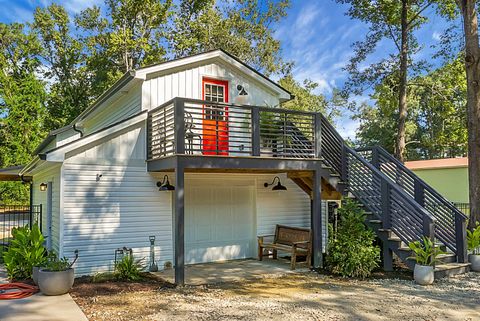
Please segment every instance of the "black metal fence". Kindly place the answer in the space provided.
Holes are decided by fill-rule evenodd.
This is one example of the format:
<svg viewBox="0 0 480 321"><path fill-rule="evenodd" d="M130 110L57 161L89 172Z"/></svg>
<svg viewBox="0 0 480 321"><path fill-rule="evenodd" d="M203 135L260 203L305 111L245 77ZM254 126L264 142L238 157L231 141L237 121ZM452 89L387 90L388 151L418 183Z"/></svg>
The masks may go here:
<svg viewBox="0 0 480 321"><path fill-rule="evenodd" d="M0 247L5 248L9 243L12 237L11 232L13 228L26 226L27 225L31 227L34 223L38 223L41 230L42 230L42 205L33 205L31 209L30 206L17 205L13 205L9 206L0 205Z"/></svg>
<svg viewBox="0 0 480 321"><path fill-rule="evenodd" d="M455 207L456 207L466 215L469 215L470 213L470 208L469 203L454 203Z"/></svg>

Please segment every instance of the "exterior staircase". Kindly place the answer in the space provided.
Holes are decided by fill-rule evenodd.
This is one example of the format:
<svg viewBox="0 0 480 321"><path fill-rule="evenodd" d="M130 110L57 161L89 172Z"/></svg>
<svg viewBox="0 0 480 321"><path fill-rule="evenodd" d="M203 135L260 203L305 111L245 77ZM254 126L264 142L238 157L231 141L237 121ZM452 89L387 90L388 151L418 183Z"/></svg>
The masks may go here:
<svg viewBox="0 0 480 321"><path fill-rule="evenodd" d="M467 272L470 268L467 262L466 239L466 225L467 217L452 204L381 147L374 147L355 150L349 147L327 119L322 116L320 124L316 134L321 137L320 144L322 158L322 198L326 199L335 193L340 193L347 197L356 199L365 209L367 215L366 224L375 231L382 244L383 266L386 271L393 270L393 253L412 270L416 262L408 258L414 255L406 244L420 239L425 236L431 239L447 253L439 256L435 271L435 277L439 278ZM301 175L291 174L287 176L311 196L312 191L313 178L306 173ZM308 144L300 131L299 137L292 137L292 141Z"/></svg>

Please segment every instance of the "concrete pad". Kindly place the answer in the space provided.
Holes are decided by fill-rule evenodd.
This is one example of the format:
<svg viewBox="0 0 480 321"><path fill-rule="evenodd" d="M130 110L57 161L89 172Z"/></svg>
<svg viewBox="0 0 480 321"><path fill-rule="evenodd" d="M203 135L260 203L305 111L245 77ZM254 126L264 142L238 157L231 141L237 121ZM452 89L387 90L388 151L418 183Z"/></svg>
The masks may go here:
<svg viewBox="0 0 480 321"><path fill-rule="evenodd" d="M309 271L305 263L297 263L297 267L295 271L290 270L290 261L283 259L274 260L266 258L262 261L250 259L244 260L236 260L220 262L188 265L185 268L185 283L188 285L201 285L231 282L240 282L245 280L269 277L286 274L301 273ZM165 280L174 283L174 268L153 273Z"/></svg>
<svg viewBox="0 0 480 321"><path fill-rule="evenodd" d="M69 294L58 296L46 296L40 293L39 293L27 298L14 300L0 300L0 321L89 321ZM8 282L4 268L0 265L0 283L6 283Z"/></svg>

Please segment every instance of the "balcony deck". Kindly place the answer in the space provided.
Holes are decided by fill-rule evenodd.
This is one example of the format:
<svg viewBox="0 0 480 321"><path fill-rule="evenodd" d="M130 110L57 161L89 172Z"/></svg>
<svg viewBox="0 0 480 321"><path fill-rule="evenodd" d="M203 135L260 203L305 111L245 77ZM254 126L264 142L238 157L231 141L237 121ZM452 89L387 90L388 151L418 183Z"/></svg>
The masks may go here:
<svg viewBox="0 0 480 321"><path fill-rule="evenodd" d="M147 131L147 162L149 171L169 171L181 165L186 171L267 172L312 171L321 167L321 132L322 122L326 121L320 113L316 113L256 106L245 106L182 98L175 98L149 112Z"/></svg>

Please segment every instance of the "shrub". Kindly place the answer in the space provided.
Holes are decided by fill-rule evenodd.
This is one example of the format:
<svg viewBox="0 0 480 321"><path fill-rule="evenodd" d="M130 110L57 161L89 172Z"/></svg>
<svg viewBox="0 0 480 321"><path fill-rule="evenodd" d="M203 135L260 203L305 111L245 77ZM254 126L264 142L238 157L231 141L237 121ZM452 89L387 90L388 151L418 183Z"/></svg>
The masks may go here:
<svg viewBox="0 0 480 321"><path fill-rule="evenodd" d="M28 226L12 229L12 235L13 237L6 252L4 252L3 257L8 276L11 279L18 279L16 280L28 279L32 277L32 268L35 266L42 266L46 261L46 250L43 244L44 242L44 238L37 224L34 224L31 230Z"/></svg>
<svg viewBox="0 0 480 321"><path fill-rule="evenodd" d="M424 236L421 241L415 241L408 244L409 248L414 252L415 256L408 258L415 260L417 264L427 266L433 265L436 263L438 255L446 253L442 251L436 246L432 240Z"/></svg>
<svg viewBox="0 0 480 321"><path fill-rule="evenodd" d="M142 279L141 275L141 271L145 268L142 262L144 260L135 260L131 254L125 254L119 262L116 263L115 268L115 273L116 277L123 280L136 281Z"/></svg>
<svg viewBox="0 0 480 321"><path fill-rule="evenodd" d="M475 229L471 230L467 230L467 243L468 249L472 254L476 254L479 255L480 253L480 224L478 221Z"/></svg>
<svg viewBox="0 0 480 321"><path fill-rule="evenodd" d="M326 259L327 267L331 272L346 277L359 277L364 278L369 276L373 270L379 266L380 258L380 251L379 247L374 245L375 237L374 232L367 228L365 224L365 213L361 207L355 202L351 200L346 200L341 208L337 209L340 217L336 233L330 234L328 250L328 254Z"/></svg>

